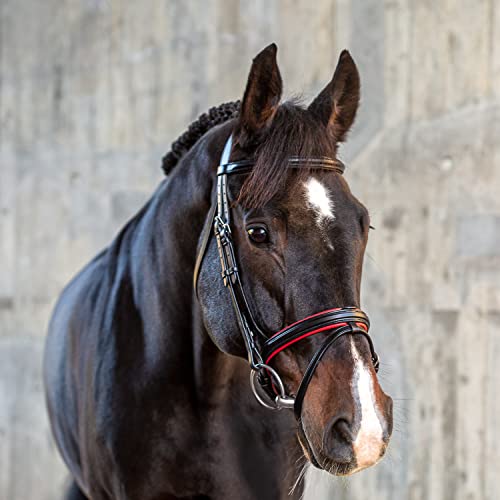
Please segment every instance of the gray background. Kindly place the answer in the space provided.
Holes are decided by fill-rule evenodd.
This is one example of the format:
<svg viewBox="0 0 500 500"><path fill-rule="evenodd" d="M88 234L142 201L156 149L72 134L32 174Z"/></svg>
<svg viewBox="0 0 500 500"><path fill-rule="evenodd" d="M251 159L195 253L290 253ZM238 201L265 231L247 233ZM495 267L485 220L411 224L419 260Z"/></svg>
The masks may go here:
<svg viewBox="0 0 500 500"><path fill-rule="evenodd" d="M340 49L349 47L361 70L363 86L362 108L348 145L341 150L349 165L347 177L355 193L369 207L376 230L372 232L365 267L363 304L373 318L373 333L384 362L381 374L383 385L396 399L396 429L389 455L379 466L347 480L309 477L308 498L377 499L498 499L500 466L500 110L500 2L493 0L458 1L389 0L203 1L0 0L0 500L57 499L65 472L51 441L43 403L40 364L47 319L58 293L71 276L109 240L150 194L161 178L160 157L191 120L210 106L241 96L252 56L271 41L279 43L279 60L288 94L302 92L309 99L330 79Z"/></svg>

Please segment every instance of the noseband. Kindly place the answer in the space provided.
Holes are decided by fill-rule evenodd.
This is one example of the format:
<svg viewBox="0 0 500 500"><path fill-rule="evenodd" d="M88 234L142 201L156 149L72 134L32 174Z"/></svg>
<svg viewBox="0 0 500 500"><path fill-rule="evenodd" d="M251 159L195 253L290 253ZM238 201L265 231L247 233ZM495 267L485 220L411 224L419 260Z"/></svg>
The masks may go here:
<svg viewBox="0 0 500 500"><path fill-rule="evenodd" d="M221 265L221 274L224 285L229 290L234 310L244 341L251 370L250 381L252 390L257 400L264 406L271 409L289 408L294 410L296 418L300 419L303 401L308 386L319 363L326 352L339 338L345 335L363 334L368 340L374 368L378 372L379 360L368 332L370 324L368 317L363 311L355 307L329 309L300 320L284 328L271 336L265 334L254 319L241 283L231 232L231 215L227 189L227 179L229 175L250 173L254 163L250 159L234 162L229 161L232 145L231 135L225 145L217 172L217 202L212 207L209 214L211 224L207 226L196 261L193 280L196 293L199 272L210 238L212 226L216 239ZM305 371L295 397L288 395L279 374L269 364L275 356L285 349L306 338L323 332L327 335L323 344L314 354ZM306 167L310 169L329 170L342 175L344 171L344 165L338 160L326 157L307 159L292 156L288 161L288 168L297 168Z"/></svg>

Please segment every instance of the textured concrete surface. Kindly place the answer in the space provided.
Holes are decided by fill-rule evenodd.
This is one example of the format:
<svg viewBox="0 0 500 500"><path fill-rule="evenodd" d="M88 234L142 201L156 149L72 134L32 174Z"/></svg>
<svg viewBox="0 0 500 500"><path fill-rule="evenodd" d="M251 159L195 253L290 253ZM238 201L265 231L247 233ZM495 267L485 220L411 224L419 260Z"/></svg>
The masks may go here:
<svg viewBox="0 0 500 500"><path fill-rule="evenodd" d="M345 481L309 475L307 499L334 498L346 500L493 500L498 498L497 480L500 469L500 327L500 3L495 0L460 1L358 0L205 1L1 0L0 13L0 500L58 499L65 472L50 439L40 383L40 361L47 320L58 293L71 276L108 241L147 198L161 178L160 159L168 146L196 115L215 104L241 96L251 57L271 40L280 44L279 58L287 91L312 97L330 77L340 49L349 48L361 68L363 87L362 108L350 141L341 151L349 166L347 176L355 193L369 207L376 230L372 233L365 266L363 302L373 319L373 332L383 359L381 374L385 387L396 399L396 431L388 458L375 468Z"/></svg>

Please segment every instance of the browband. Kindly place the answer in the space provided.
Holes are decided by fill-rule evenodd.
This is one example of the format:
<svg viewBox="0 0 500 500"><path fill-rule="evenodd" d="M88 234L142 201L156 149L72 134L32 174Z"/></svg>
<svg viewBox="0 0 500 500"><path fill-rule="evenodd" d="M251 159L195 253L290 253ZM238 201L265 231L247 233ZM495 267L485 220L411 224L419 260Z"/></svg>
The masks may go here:
<svg viewBox="0 0 500 500"><path fill-rule="evenodd" d="M309 158L292 157L288 159L288 168L303 168L327 170L334 171L342 175L345 170L345 165L340 160L327 157ZM253 160L242 160L238 161L220 164L217 170L217 175L244 174L250 173L255 163Z"/></svg>

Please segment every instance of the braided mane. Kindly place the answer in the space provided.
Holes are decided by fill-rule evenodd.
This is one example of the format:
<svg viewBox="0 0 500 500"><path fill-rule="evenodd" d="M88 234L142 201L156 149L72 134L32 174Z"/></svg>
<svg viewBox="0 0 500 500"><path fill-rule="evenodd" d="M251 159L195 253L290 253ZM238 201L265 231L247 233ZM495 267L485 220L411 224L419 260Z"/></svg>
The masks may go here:
<svg viewBox="0 0 500 500"><path fill-rule="evenodd" d="M187 130L172 143L170 151L162 158L162 169L167 176L186 152L190 150L193 145L210 129L215 126L238 116L240 108L240 100L229 102L210 108L207 112L202 114L193 122L189 126Z"/></svg>

